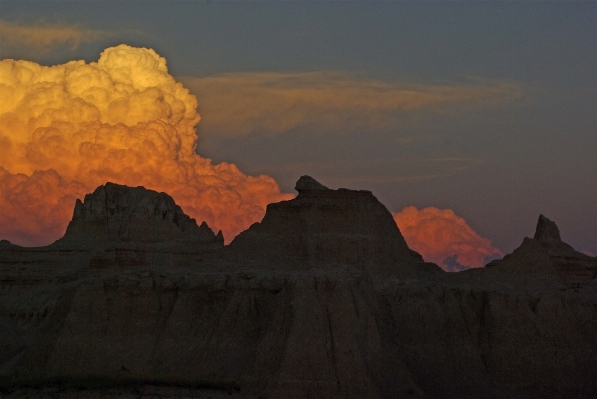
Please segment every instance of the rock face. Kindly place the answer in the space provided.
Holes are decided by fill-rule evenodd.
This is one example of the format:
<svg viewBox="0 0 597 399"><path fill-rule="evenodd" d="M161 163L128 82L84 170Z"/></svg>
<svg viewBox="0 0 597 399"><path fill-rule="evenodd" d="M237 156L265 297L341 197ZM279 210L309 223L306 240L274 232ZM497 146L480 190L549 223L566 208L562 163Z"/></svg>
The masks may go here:
<svg viewBox="0 0 597 399"><path fill-rule="evenodd" d="M503 268L513 273L529 273L542 274L546 276L555 276L566 285L573 288L581 288L594 281L597 276L597 259L576 251L569 245L561 240L559 230L555 223L541 214L538 220L534 238L525 238L521 246L515 250L512 255L508 255L502 260L496 260L486 266L490 268L495 267Z"/></svg>
<svg viewBox="0 0 597 399"><path fill-rule="evenodd" d="M231 245L206 251L218 238L186 217L167 195L108 184L80 202L64 239L48 247L26 249L0 241L0 394L10 398L185 397L350 398L597 398L597 279L585 276L582 285L568 278L566 266L579 261L589 270L597 259L580 255L558 239L557 227L541 217L536 238L526 238L515 252L483 269L472 269L458 273L428 272L432 268L408 249L387 210L368 191L331 190L305 176L297 182L298 198L269 206L264 220L239 236ZM97 258L107 252L113 263Z"/></svg>
<svg viewBox="0 0 597 399"><path fill-rule="evenodd" d="M53 245L58 248L76 248L93 249L93 254L89 263L90 267L99 268L118 266L138 266L156 263L167 264L186 264L193 262L193 257L202 254L214 252L223 248L223 237L220 231L216 236L204 221L199 227L195 220L186 215L170 196L140 187L133 188L110 183L97 188L92 194L86 195L83 202L77 200L72 221L68 225L65 236Z"/></svg>
<svg viewBox="0 0 597 399"><path fill-rule="evenodd" d="M321 184L311 177L306 175L300 177L295 186L295 190L300 193L307 191L327 191L331 189Z"/></svg>
<svg viewBox="0 0 597 399"><path fill-rule="evenodd" d="M186 215L170 196L164 193L160 193L140 187L133 188L111 183L98 187L93 193L85 196L84 203L77 199L73 217L62 240L76 243L84 238L100 241L116 241L149 243L172 242L182 242L192 244L208 244L223 243L221 232L216 237L204 221L199 227L195 221Z"/></svg>
<svg viewBox="0 0 597 399"><path fill-rule="evenodd" d="M302 270L340 265L353 265L365 270L372 275L410 277L416 276L419 259L411 252L390 213L369 191L359 191L344 189L332 190L322 185L309 176L302 176L295 185L299 195L294 199L268 205L264 219L239 235L229 246L227 255L240 261L258 264L266 268Z"/></svg>
<svg viewBox="0 0 597 399"><path fill-rule="evenodd" d="M204 221L199 227L194 220L183 213L181 209L170 196L140 187L133 188L110 183L97 188L93 193L86 195L83 202L77 200L72 218L63 237L47 247L33 248L25 248L11 244L7 241L0 242L0 266L11 267L26 264L41 268L54 267L61 271L83 268L106 268L151 265L155 264L167 266L195 264L197 258L221 250L224 246L222 232L215 235Z"/></svg>
<svg viewBox="0 0 597 399"><path fill-rule="evenodd" d="M552 221L541 214L539 217L534 237L534 239L544 243L555 242L562 242L560 237L560 233L558 228L556 224Z"/></svg>

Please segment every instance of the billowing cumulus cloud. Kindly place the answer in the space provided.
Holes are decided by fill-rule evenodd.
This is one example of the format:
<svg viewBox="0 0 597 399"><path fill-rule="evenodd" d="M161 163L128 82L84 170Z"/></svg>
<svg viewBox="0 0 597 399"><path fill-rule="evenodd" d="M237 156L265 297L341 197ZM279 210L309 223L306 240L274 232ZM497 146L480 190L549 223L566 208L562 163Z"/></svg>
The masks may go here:
<svg viewBox="0 0 597 399"><path fill-rule="evenodd" d="M491 240L480 236L472 229L464 219L458 216L451 209L440 209L433 207L424 208L420 210L413 206L409 206L397 213L392 214L409 247L420 253L426 261L434 262L447 271L458 271L467 268L484 266L486 259L495 258L502 253L499 249L491 245Z"/></svg>
<svg viewBox="0 0 597 399"><path fill-rule="evenodd" d="M215 230L222 230L227 241L256 221L262 219L266 204L293 197L282 193L274 180L266 176L246 176L235 165L227 163L214 164L196 154L196 126L199 121L196 97L167 73L166 60L151 50L122 45L104 50L97 62L72 61L62 65L47 67L28 61L0 60L0 156L0 237L24 244L45 244L57 238L63 233L70 218L75 199L109 181L134 186L140 185L171 194L185 212L200 221L204 220Z"/></svg>
<svg viewBox="0 0 597 399"><path fill-rule="evenodd" d="M76 198L80 198L90 190L83 184L78 182L65 182L55 170L37 171L30 176L22 174L12 174L0 166L0 239L8 239L13 242L31 245L41 245L46 244L61 236L64 232L66 224L71 218L74 203Z"/></svg>
<svg viewBox="0 0 597 399"><path fill-rule="evenodd" d="M273 134L283 133L298 127L311 127L324 130L339 130L351 128L383 129L409 124L422 110L451 114L479 107L492 106L524 97L524 89L520 84L504 80L493 81L475 80L467 84L439 85L405 84L372 79L364 79L342 72L312 72L308 73L231 73L199 78L185 78L181 80L201 99L200 110L205 117L202 125L205 132L226 136L245 135L255 131Z"/></svg>
<svg viewBox="0 0 597 399"><path fill-rule="evenodd" d="M83 43L95 41L111 35L108 32L86 28L80 25L56 24L52 24L41 22L34 24L25 24L4 20L0 20L0 40L3 46L21 46L23 45L34 48L38 51L47 52L56 46L65 45L75 48Z"/></svg>

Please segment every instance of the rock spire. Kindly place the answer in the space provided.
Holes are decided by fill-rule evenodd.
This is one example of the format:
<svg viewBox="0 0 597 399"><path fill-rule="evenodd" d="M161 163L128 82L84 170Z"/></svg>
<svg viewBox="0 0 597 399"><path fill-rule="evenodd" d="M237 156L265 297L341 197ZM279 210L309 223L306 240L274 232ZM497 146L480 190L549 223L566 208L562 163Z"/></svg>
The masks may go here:
<svg viewBox="0 0 597 399"><path fill-rule="evenodd" d="M506 272L517 274L533 274L540 276L557 275L560 280L571 288L581 288L593 281L597 276L597 258L588 256L577 251L571 246L561 240L560 233L556 223L540 214L533 239L525 238L520 246L510 255L506 255L503 259L490 262L486 267L491 268L497 266Z"/></svg>
<svg viewBox="0 0 597 399"><path fill-rule="evenodd" d="M556 224L545 216L540 214L537 224L534 239L543 242L562 242L559 230Z"/></svg>

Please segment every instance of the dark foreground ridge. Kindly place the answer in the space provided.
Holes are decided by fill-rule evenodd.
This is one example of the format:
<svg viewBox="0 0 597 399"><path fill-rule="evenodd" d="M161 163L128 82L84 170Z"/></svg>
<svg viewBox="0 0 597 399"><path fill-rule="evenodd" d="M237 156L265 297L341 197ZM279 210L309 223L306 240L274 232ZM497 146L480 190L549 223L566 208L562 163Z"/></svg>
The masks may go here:
<svg viewBox="0 0 597 399"><path fill-rule="evenodd" d="M331 190L308 176L302 176L295 185L299 195L294 199L268 205L265 217L261 223L256 223L236 238L227 249L226 258L265 269L269 268L277 270L289 269L300 270L338 266L353 266L374 276L395 276L403 278L416 276L420 259L410 251L391 214L369 191L357 191L345 189Z"/></svg>
<svg viewBox="0 0 597 399"><path fill-rule="evenodd" d="M534 238L526 238L513 253L482 268L447 274L408 248L390 213L370 192L327 188L306 175L297 181L297 198L268 206L264 219L239 235L228 247L223 245L222 236L185 215L168 194L106 183L77 203L65 236L48 247L24 248L0 240L0 397L97 398L233 397L242 398L595 398L597 389L597 259L577 252L562 241L556 224L540 215Z"/></svg>

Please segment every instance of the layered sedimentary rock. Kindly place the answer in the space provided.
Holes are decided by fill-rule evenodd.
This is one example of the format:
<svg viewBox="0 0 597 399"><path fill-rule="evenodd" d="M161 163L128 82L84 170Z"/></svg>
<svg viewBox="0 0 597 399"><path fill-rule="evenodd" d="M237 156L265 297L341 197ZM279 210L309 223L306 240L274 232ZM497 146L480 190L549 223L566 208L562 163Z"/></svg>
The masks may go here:
<svg viewBox="0 0 597 399"><path fill-rule="evenodd" d="M67 242L73 245L88 245L87 240L102 242L110 242L114 241L148 243L168 243L179 242L194 245L223 243L222 235L215 236L205 222L198 226L195 220L184 214L182 210L169 195L157 192L140 187L133 188L112 183L108 183L99 187L91 194L86 195L84 201L77 200L73 217L67 228L65 235L59 242Z"/></svg>
<svg viewBox="0 0 597 399"><path fill-rule="evenodd" d="M345 189L331 190L308 176L302 176L295 185L299 195L291 200L268 205L264 219L243 232L232 242L227 251L227 256L245 262L257 264L267 268L303 270L340 265L354 265L374 275L409 277L415 277L420 259L413 256L389 211L368 191L358 191Z"/></svg>
<svg viewBox="0 0 597 399"><path fill-rule="evenodd" d="M0 241L0 379L9 398L40 394L39 381L47 381L55 396L89 398L110 392L133 397L166 397L165 391L177 396L206 397L208 391L191 391L185 386L211 386L211 395L232 393L238 397L299 398L594 398L597 394L597 289L595 277L583 280L582 286L568 279L559 252L571 253L546 218L540 218L536 236L528 239L512 254L486 268L454 273L428 272L431 267L409 250L386 209L368 192L328 189L306 176L297 182L298 198L269 206L264 220L241 235L231 245L188 257L186 262L128 262L97 267L92 256L84 258L87 244L108 241L114 248L133 244L147 252L151 246L178 248L185 239L193 249L202 242L213 245L214 234L202 236L165 196L138 207L138 198L159 198L157 192L147 195L140 189L116 188L116 199L104 206L95 194L79 205L65 239L57 245L29 250L31 262L14 259L19 247ZM79 240L78 262L64 263L67 242ZM57 381L75 381L78 388L61 389ZM97 380L107 381L110 388L85 387ZM574 261L595 262L574 253ZM136 381L141 385L133 392L126 386Z"/></svg>
<svg viewBox="0 0 597 399"><path fill-rule="evenodd" d="M223 245L223 237L221 231L216 236L204 221L199 227L195 220L186 215L170 196L140 187L132 188L111 183L99 187L91 194L85 196L84 203L77 200L72 221L68 225L65 236L56 243L56 247L72 247L96 248L88 265L98 268L116 266L137 266L157 263L174 265L194 263L194 257L221 249Z"/></svg>
<svg viewBox="0 0 597 399"><path fill-rule="evenodd" d="M556 279L572 288L581 288L595 281L597 274L597 258L589 256L574 250L571 246L561 240L559 229L555 223L541 214L538 220L534 238L525 238L520 246L510 255L505 256L503 260L496 260L487 265L488 268L496 267L514 274L527 274L532 273Z"/></svg>

